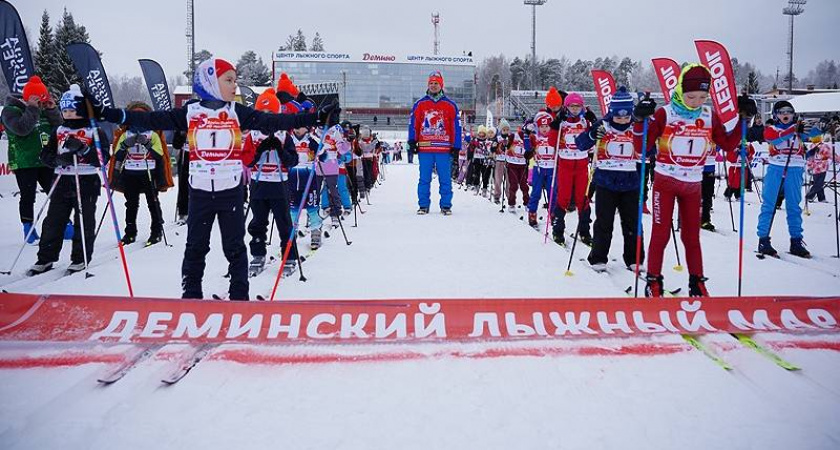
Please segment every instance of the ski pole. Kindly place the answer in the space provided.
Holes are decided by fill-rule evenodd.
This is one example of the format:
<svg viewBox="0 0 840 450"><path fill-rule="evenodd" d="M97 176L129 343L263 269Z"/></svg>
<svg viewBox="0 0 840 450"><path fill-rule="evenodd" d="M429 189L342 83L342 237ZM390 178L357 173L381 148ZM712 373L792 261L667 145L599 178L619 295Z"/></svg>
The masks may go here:
<svg viewBox="0 0 840 450"><path fill-rule="evenodd" d="M293 222L289 240L286 246L280 266L281 270L279 270L270 296L269 301L273 301L275 297L282 276L282 267L284 267L289 255L291 249L291 245L295 242L295 237L299 224L299 220ZM313 166L310 172L300 201L300 205L301 210L305 207L305 203L307 198L310 187L315 176L315 170ZM324 125L321 135L325 136L328 129L329 117L328 117ZM316 155L321 152L325 141L322 137L320 140L318 151L315 152Z"/></svg>
<svg viewBox="0 0 840 450"><path fill-rule="evenodd" d="M566 272L565 271L565 276L573 276L574 274L570 269L572 262L576 246L576 244L578 240L579 231L577 229L574 234L573 244L571 250Z"/></svg>
<svg viewBox="0 0 840 450"><path fill-rule="evenodd" d="M678 247L679 247L677 240L676 233L673 222L673 218L671 219L672 224L671 228L674 245L676 255L677 263L673 268L674 271L679 272L683 272L683 267L681 263L679 251Z"/></svg>
<svg viewBox="0 0 840 450"><path fill-rule="evenodd" d="M88 270L89 265L87 247L85 228L83 205L81 198L80 185L80 180L78 170L78 161L77 154L73 153L73 158L74 174L78 211L82 245L85 276L86 279L93 276ZM98 133L98 130L94 128L94 133Z"/></svg>
<svg viewBox="0 0 840 450"><path fill-rule="evenodd" d="M273 213L272 212L272 217L269 230L269 235L267 243L267 245L271 245L275 220Z"/></svg>
<svg viewBox="0 0 840 450"><path fill-rule="evenodd" d="M94 117L92 104L86 100L86 107L89 118L91 128L94 130L93 135L101 170L102 178L108 196L109 206L111 216L116 239L117 239L126 282L130 298L134 296L128 267L118 221L112 197L112 191L108 181L106 165L102 153L102 146L95 117Z"/></svg>
<svg viewBox="0 0 840 450"><path fill-rule="evenodd" d="M639 192L639 199L637 211L636 262L634 281L634 298L638 298L638 286L640 269L642 238L642 217L644 197L644 184L647 155L647 145L649 122L649 118L645 117L643 121L642 149L641 152L642 159L641 166L641 172ZM646 96L649 98L649 94Z"/></svg>
<svg viewBox="0 0 840 450"><path fill-rule="evenodd" d="M743 263L744 225L745 203L746 167L746 160L747 118L741 120L742 131L741 136L740 156L741 160L740 187L740 200L739 237L738 288L738 296L740 297L742 293Z"/></svg>
<svg viewBox="0 0 840 450"><path fill-rule="evenodd" d="M558 129L555 143L553 168L551 188L551 192L548 196L548 208L545 232L544 233L544 244L547 244L549 226L551 225L553 209L554 207L556 184L558 177L559 144L561 137Z"/></svg>
<svg viewBox="0 0 840 450"><path fill-rule="evenodd" d="M832 148L832 157L834 192L835 227L836 243L836 258L840 258L840 217L838 217L838 190L837 167L837 161L836 148L835 135L837 132L837 123L835 122L831 130Z"/></svg>
<svg viewBox="0 0 840 450"><path fill-rule="evenodd" d="M6 275L10 275L12 271L15 267L21 256L23 251L27 244L27 242L35 231L34 231L39 222L42 215L52 196L61 176L60 174L56 175L56 176L44 202L41 206L29 231L24 238L23 242L10 268L6 271L0 271L0 274Z"/></svg>
<svg viewBox="0 0 840 450"><path fill-rule="evenodd" d="M149 165L148 159L144 158L146 169L148 179L153 190L153 192L157 209L160 213L160 217L161 221L160 225L164 243L166 247L172 247L168 242L163 222L163 214L162 209L159 198L158 190L156 182L152 178Z"/></svg>
<svg viewBox="0 0 840 450"><path fill-rule="evenodd" d="M98 237L98 235L104 222L105 217L107 214L109 210L110 201L110 197L109 199L106 199L106 204L99 221L97 227L94 237L94 242Z"/></svg>
<svg viewBox="0 0 840 450"><path fill-rule="evenodd" d="M732 229L733 232L737 232L735 227L733 207L732 205L731 196L732 192L730 190L730 196L728 196L727 200L729 204L730 217L731 221ZM729 185L728 170L725 156L723 162L724 166L725 178L727 185L727 189L729 189ZM743 166L742 169L743 172Z"/></svg>
<svg viewBox="0 0 840 450"><path fill-rule="evenodd" d="M501 202L501 208L499 212L502 213L505 211L506 203L505 205L507 186L507 172L506 167L505 169L501 169L503 170L503 174L501 186L502 191Z"/></svg>

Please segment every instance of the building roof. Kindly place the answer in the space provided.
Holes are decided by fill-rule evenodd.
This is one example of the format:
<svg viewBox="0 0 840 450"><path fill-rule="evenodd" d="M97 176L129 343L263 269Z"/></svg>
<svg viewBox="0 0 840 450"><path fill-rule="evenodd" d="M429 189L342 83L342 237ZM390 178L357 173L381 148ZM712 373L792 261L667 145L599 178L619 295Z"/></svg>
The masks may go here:
<svg viewBox="0 0 840 450"><path fill-rule="evenodd" d="M798 96L789 100L794 107L797 113L813 113L840 112L840 92L832 92L830 93L817 93Z"/></svg>

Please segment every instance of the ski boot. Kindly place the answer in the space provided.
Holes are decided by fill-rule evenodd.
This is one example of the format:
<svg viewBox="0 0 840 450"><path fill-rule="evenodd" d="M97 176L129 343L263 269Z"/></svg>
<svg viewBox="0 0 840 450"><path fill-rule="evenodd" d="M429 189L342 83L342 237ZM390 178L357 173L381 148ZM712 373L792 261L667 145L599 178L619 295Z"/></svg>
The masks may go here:
<svg viewBox="0 0 840 450"><path fill-rule="evenodd" d="M689 280L689 297L708 297L709 295L704 282L709 279L701 275L690 275Z"/></svg>
<svg viewBox="0 0 840 450"><path fill-rule="evenodd" d="M331 226L334 230L335 229L339 228L340 225L339 224L340 218L337 216L331 216Z"/></svg>
<svg viewBox="0 0 840 450"><path fill-rule="evenodd" d="M655 297L664 297L663 281L664 279L662 275L652 275L648 274L646 278L645 296L650 298Z"/></svg>
<svg viewBox="0 0 840 450"><path fill-rule="evenodd" d="M43 263L39 261L34 264L34 265L30 267L26 273L26 276L30 277L32 276L39 275L48 271L53 268L53 263L49 262Z"/></svg>
<svg viewBox="0 0 840 450"><path fill-rule="evenodd" d="M485 197L487 197L487 190L486 188L482 188L480 194L480 196Z"/></svg>
<svg viewBox="0 0 840 450"><path fill-rule="evenodd" d="M452 213L451 208L441 208L441 212L444 216L448 216L452 215Z"/></svg>
<svg viewBox="0 0 840 450"><path fill-rule="evenodd" d="M585 232L579 232L578 234L578 238L582 244L587 245L585 246L591 247L592 245L592 238L591 234L587 231Z"/></svg>
<svg viewBox="0 0 840 450"><path fill-rule="evenodd" d="M605 262L593 262L589 259L590 268L596 272L599 273L603 273L607 271L607 263Z"/></svg>
<svg viewBox="0 0 840 450"><path fill-rule="evenodd" d="M528 220L529 226L533 227L533 228L537 229L538 225L537 220L537 216L536 212L529 212L528 215Z"/></svg>
<svg viewBox="0 0 840 450"><path fill-rule="evenodd" d="M145 245L147 247L158 243L161 242L162 238L162 230L158 229L156 229L151 232L150 236L146 242Z"/></svg>
<svg viewBox="0 0 840 450"><path fill-rule="evenodd" d="M287 261L284 265L282 271L284 279L285 278L291 275L296 271L297 267L297 261L292 259L291 260L287 260Z"/></svg>
<svg viewBox="0 0 840 450"><path fill-rule="evenodd" d="M803 258L807 259L811 258L810 252L806 249L804 244L802 238L791 238L790 250L789 251L792 255Z"/></svg>
<svg viewBox="0 0 840 450"><path fill-rule="evenodd" d="M420 207L417 211L417 215L427 215L429 212L429 208L427 207Z"/></svg>
<svg viewBox="0 0 840 450"><path fill-rule="evenodd" d="M562 232L560 233L553 233L553 241L557 244L561 246L565 246L565 238Z"/></svg>
<svg viewBox="0 0 840 450"><path fill-rule="evenodd" d="M254 277L260 274L264 269L266 260L265 256L254 256L252 260L249 265L249 277Z"/></svg>
<svg viewBox="0 0 840 450"><path fill-rule="evenodd" d="M185 225L187 221L187 215L185 215L181 214L183 215L178 215L178 217L176 221L176 225L179 226Z"/></svg>
<svg viewBox="0 0 840 450"><path fill-rule="evenodd" d="M716 229L714 225L709 221L702 222L700 227L704 230L710 231L712 232L716 231Z"/></svg>
<svg viewBox="0 0 840 450"><path fill-rule="evenodd" d="M508 212L512 214L517 214L517 208L514 206L516 205L508 205Z"/></svg>
<svg viewBox="0 0 840 450"><path fill-rule="evenodd" d="M40 239L37 231L33 228L33 224L30 222L23 222L23 228L24 238L26 239L26 243L31 245L36 243ZM31 229L31 235L29 234Z"/></svg>
<svg viewBox="0 0 840 450"><path fill-rule="evenodd" d="M344 208L342 214L345 216L349 216L352 214L353 210L352 208Z"/></svg>
<svg viewBox="0 0 840 450"><path fill-rule="evenodd" d="M129 245L135 242L136 240L136 235L134 234L126 234L122 237L121 241L123 245Z"/></svg>
<svg viewBox="0 0 840 450"><path fill-rule="evenodd" d="M501 204L500 198L494 198L494 203L498 205L499 204Z"/></svg>
<svg viewBox="0 0 840 450"><path fill-rule="evenodd" d="M321 229L315 229L311 230L310 241L310 248L313 250L317 250L321 245L322 232Z"/></svg>
<svg viewBox="0 0 840 450"><path fill-rule="evenodd" d="M68 222L65 228L63 236L63 240L72 240L74 236L74 227L72 223Z"/></svg>
<svg viewBox="0 0 840 450"><path fill-rule="evenodd" d="M779 253L772 247L771 243L771 239L768 235L768 237L762 237L759 239L758 252L761 255L765 255L777 258Z"/></svg>
<svg viewBox="0 0 840 450"><path fill-rule="evenodd" d="M85 263L83 262L71 262L71 264L67 267L66 271L66 275L68 275L79 272L85 270Z"/></svg>

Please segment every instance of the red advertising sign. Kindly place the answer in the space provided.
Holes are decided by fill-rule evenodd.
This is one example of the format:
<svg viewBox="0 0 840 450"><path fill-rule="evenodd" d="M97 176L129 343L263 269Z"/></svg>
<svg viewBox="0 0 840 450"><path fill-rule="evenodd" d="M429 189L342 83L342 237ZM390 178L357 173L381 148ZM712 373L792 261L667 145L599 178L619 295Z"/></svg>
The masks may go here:
<svg viewBox="0 0 840 450"><path fill-rule="evenodd" d="M738 121L737 94L735 79L730 57L725 47L718 42L707 40L696 40L695 44L701 63L710 70L712 77L711 94L715 111L728 131L733 130Z"/></svg>
<svg viewBox="0 0 840 450"><path fill-rule="evenodd" d="M592 70L591 72L598 97L602 115L606 115L609 109L610 101L617 90L615 81L611 73L605 70Z"/></svg>
<svg viewBox="0 0 840 450"><path fill-rule="evenodd" d="M665 104L669 103L672 95L676 88L681 70L679 64L671 58L654 58L652 61L656 75L665 98Z"/></svg>

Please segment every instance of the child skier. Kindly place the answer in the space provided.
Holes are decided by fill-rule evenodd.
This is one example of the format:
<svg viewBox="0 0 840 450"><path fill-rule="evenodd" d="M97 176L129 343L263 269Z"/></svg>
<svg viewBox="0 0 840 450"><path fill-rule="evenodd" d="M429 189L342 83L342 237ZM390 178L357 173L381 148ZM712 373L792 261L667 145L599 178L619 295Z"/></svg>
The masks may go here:
<svg viewBox="0 0 840 450"><path fill-rule="evenodd" d="M822 203L827 202L824 189L826 174L833 164L832 159L832 153L829 134L825 134L821 139L821 142L817 143L811 151L811 156L807 161L807 165L813 176L813 185L806 196L808 201L812 202L816 200ZM840 154L835 153L835 162L840 163Z"/></svg>
<svg viewBox="0 0 840 450"><path fill-rule="evenodd" d="M320 153L317 154L315 162L316 174L324 180L325 188L322 195L328 197L328 202L321 206L329 205L329 214L334 228L338 227L342 212L338 184L340 161L344 161L348 160L351 154L350 149L350 143L345 139L343 130L339 125L331 128L327 131L326 136L322 137L323 143ZM325 202L322 196L321 201Z"/></svg>
<svg viewBox="0 0 840 450"><path fill-rule="evenodd" d="M292 225L290 213L290 202L287 183L289 168L298 165L298 156L291 138L286 131L278 131L269 135L257 130L252 130L246 135L243 145L243 151L246 159L251 158L247 166L251 168L250 207L253 217L247 227L251 240L249 246L252 259L249 265L249 277L256 276L264 270L266 259L266 239L269 223L269 211L273 214L281 241L281 248L285 249L290 237ZM267 88L256 100L254 107L258 111L276 114L281 110L280 102L272 88ZM297 247L292 245L288 261L295 261L297 257Z"/></svg>
<svg viewBox="0 0 840 450"><path fill-rule="evenodd" d="M537 228L537 210L543 191L550 195L553 183L556 158L556 147L558 136L558 132L550 127L554 119L549 113L542 111L536 114L534 118L535 132L531 134L529 148L533 151L535 163L532 176L532 187L528 204L528 218L530 226Z"/></svg>
<svg viewBox="0 0 840 450"><path fill-rule="evenodd" d="M109 158L107 137L101 129L89 127L84 104L84 98L78 85L73 84L62 96L59 103L64 121L51 135L39 158L46 166L54 168L54 174L60 178L51 198L44 223L36 263L27 271L28 276L40 274L52 269L60 254L66 225L74 212L74 233L72 243L71 263L67 269L68 273L78 272L86 269L92 258L96 224L96 203L101 190L101 183L99 171L100 159L107 163ZM99 156L94 144L94 133L98 133L98 137L102 145Z"/></svg>
<svg viewBox="0 0 840 450"><path fill-rule="evenodd" d="M164 222L158 195L174 185L171 175L170 159L165 139L162 132L143 131L120 126L114 136L114 155L109 166L110 184L114 190L122 192L126 198L125 229L122 241L124 245L135 243L137 234L137 218L141 193L145 196L151 219L151 232L145 246L149 246L161 242ZM151 112L153 108L142 102L130 102L125 109L133 111Z"/></svg>
<svg viewBox="0 0 840 450"><path fill-rule="evenodd" d="M376 181L375 160L375 153L380 150L381 146L380 142L372 135L371 130L368 126L362 125L359 129L358 147L361 149L361 158L363 169L364 186L367 193L374 187Z"/></svg>
<svg viewBox="0 0 840 450"><path fill-rule="evenodd" d="M804 170L806 163L804 141L821 134L818 124L798 122L795 111L791 103L787 101L779 101L772 106L774 124L764 127L764 139L769 143L769 163L764 179L762 195L763 199L757 230L759 240L758 253L776 257L779 253L771 246L770 230L775 214L774 206L779 193L784 192L788 229L790 236L790 254L805 258L810 258L810 253L803 244L802 211L800 204L802 198L801 187L803 183Z"/></svg>
<svg viewBox="0 0 840 450"><path fill-rule="evenodd" d="M321 244L322 220L318 213L318 207L320 194L319 187L323 178L315 173L314 161L319 144L311 135L307 127L298 127L293 130L291 137L298 156L298 162L296 166L292 167L289 173L289 187L291 198L291 214L292 224L299 222L301 210L305 210L307 214L308 226L310 233L310 248L314 250L319 248ZM286 263L288 271L293 271L296 261L290 257ZM306 190L308 181L310 185L307 192Z"/></svg>
<svg viewBox="0 0 840 450"><path fill-rule="evenodd" d="M181 108L150 113L106 108L100 105L96 107L98 116L107 121L144 129L187 130L190 149L190 193L187 240L182 267L182 298L203 298L202 283L213 223L218 219L222 238L222 248L229 265L230 282L229 297L233 300L249 300L248 262L244 239L245 232L243 202L244 188L241 179L246 158L242 150L241 129L260 130L268 134L276 131L309 126L337 119L340 110L336 101L320 107L317 113L304 113L293 115L275 115L258 111L234 102L236 87L236 72L233 65L222 59L210 58L197 66L193 82L194 91L200 99Z"/></svg>
<svg viewBox="0 0 840 450"><path fill-rule="evenodd" d="M661 273L664 250L670 238L674 205L678 200L681 223L680 234L684 245L689 274L689 296L709 296L706 288L699 234L700 221L702 173L706 158L717 144L726 152L735 149L740 141L741 127L740 123L731 132L727 133L719 117L704 102L708 99L711 81L711 75L708 69L698 64L689 64L682 71L670 103L656 111L656 102L649 98L642 99L635 109L636 122L634 126L635 148L643 148L643 119L650 118L647 139L647 152L657 147L655 175L652 190L652 202L653 222L648 253L647 282L644 294L649 297L663 297L663 277ZM738 109L742 117L751 117L756 114L756 102L746 97L738 97Z"/></svg>
<svg viewBox="0 0 840 450"><path fill-rule="evenodd" d="M469 170L471 181L469 184L475 188L476 195L486 196L492 165L490 158L492 158L492 148L495 142L490 134L490 127L479 126L476 139L472 139L470 143L470 149L468 156L471 161Z"/></svg>
<svg viewBox="0 0 840 450"><path fill-rule="evenodd" d="M527 181L528 162L532 158L533 153L530 149L530 140L521 129L516 132L510 133L506 141L503 145L506 156L506 161L505 166L507 173L507 190L509 212L516 213L516 194L519 189L522 194L522 205L527 207L529 200L529 189Z"/></svg>
<svg viewBox="0 0 840 450"><path fill-rule="evenodd" d="M578 148L575 139L589 128L589 122L584 116L584 104L583 99L578 93L571 93L566 96L564 103L567 113L560 124L559 132L558 159L556 189L556 203L549 207L554 208L552 223L554 241L561 245L565 243L564 233L565 229L565 214L573 202L578 211L579 219L577 229L578 238L586 245L591 245L592 239L589 228L591 211L587 194L588 189L589 173L588 152Z"/></svg>
<svg viewBox="0 0 840 450"><path fill-rule="evenodd" d="M494 147L494 155L495 159L493 173L493 183L494 181L493 198L495 204L500 204L503 189L505 189L504 183L506 176L506 153L508 140L512 135L509 122L504 118L499 121L499 133L496 138L496 143Z"/></svg>
<svg viewBox="0 0 840 450"><path fill-rule="evenodd" d="M639 193L639 173L635 166L641 155L635 148L632 124L634 102L625 87L621 87L613 96L609 105L609 113L601 120L594 123L588 131L579 135L575 140L579 151L585 151L595 146L596 152L594 159L595 170L592 180L596 192L594 234L592 249L587 260L595 271L604 271L608 262L616 211L618 211L624 243L623 252L623 260L628 269L635 270L636 245Z"/></svg>

